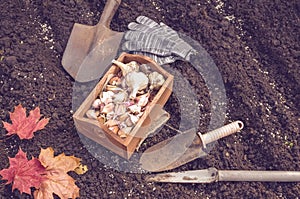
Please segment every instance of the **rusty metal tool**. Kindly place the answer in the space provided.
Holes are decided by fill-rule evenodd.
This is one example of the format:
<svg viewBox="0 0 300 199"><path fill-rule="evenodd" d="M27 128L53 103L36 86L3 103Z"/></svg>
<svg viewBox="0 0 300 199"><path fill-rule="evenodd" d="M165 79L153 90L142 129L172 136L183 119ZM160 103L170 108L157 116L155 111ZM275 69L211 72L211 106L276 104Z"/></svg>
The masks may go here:
<svg viewBox="0 0 300 199"><path fill-rule="evenodd" d="M147 171L155 172L159 172L176 168L191 161L196 159L207 155L209 151L209 144L222 138L232 134L240 131L244 125L242 121L236 121L219 128L204 134L196 133L196 129L191 129L183 133L170 138L159 143L147 149L142 155L140 159L141 168Z"/></svg>
<svg viewBox="0 0 300 199"><path fill-rule="evenodd" d="M76 81L81 82L86 82L94 80L101 77L105 70L110 65L112 60L116 57L118 50L120 44L124 33L111 30L109 26L114 15L117 9L121 2L121 0L108 0L105 6L100 19L96 25L92 26L75 23L71 33L65 50L63 56L62 60L62 64L64 68Z"/></svg>
<svg viewBox="0 0 300 199"><path fill-rule="evenodd" d="M197 170L178 172L174 172L158 174L151 175L146 177L146 181L150 182L175 183L210 183L220 181L244 181L242 182L248 181L271 182L300 182L300 171L264 171L258 170L260 171L250 170L218 170L214 167L208 168L210 169Z"/></svg>

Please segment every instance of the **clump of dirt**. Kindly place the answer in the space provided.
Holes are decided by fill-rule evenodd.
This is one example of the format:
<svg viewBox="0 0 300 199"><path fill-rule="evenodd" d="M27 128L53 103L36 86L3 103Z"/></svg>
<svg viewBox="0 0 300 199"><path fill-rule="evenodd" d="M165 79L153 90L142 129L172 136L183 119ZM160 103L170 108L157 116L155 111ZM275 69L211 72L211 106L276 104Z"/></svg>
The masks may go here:
<svg viewBox="0 0 300 199"><path fill-rule="evenodd" d="M168 25L174 29L189 36L200 43L208 52L215 62L222 76L228 100L226 123L235 120L242 120L245 124L244 130L236 135L225 138L218 143L207 157L193 161L173 171L205 168L213 166L220 169L287 170L300 170L299 123L300 98L299 43L299 19L297 10L299 3L295 1L284 1L280 2L266 1L256 2L231 0L226 2L200 0L179 1L163 0L139 1L127 0L122 2L111 24L112 30L126 32L128 23L134 21L137 16L144 15ZM9 111L13 111L13 107L20 103L29 110L39 106L43 115L52 119L44 130L36 133L32 140L20 140L16 137L5 137L6 131L0 127L0 170L8 166L8 156L13 157L20 147L30 155L37 157L40 149L52 146L56 152L83 158L82 162L88 165L89 171L81 176L74 176L80 189L81 198L175 198L179 195L186 198L297 198L300 194L299 183L223 182L208 184L160 184L148 183L144 181L145 174L126 173L117 171L103 164L88 152L78 135L72 119L73 110L72 105L73 80L64 70L61 64L61 59L74 22L89 25L96 24L104 7L105 1L56 0L52 1L40 1L17 0L1 3L0 40L0 119L9 122ZM209 95L201 76L192 69L188 63L177 62L170 65L176 69L192 84L204 115L210 108ZM179 114L176 99L172 95L165 108L171 113L170 125L177 127ZM21 194L17 191L11 192L11 185L3 186L4 181L0 186L1 198L33 198L29 195ZM200 130L205 130L208 120L205 116L201 118ZM148 141L147 146L153 145L155 139Z"/></svg>

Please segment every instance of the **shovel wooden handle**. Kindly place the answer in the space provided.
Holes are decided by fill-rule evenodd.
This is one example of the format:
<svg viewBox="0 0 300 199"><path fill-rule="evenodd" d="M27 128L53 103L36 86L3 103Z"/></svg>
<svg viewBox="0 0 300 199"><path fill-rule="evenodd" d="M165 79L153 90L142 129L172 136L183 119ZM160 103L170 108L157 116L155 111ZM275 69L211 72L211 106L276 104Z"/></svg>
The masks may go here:
<svg viewBox="0 0 300 199"><path fill-rule="evenodd" d="M103 25L109 28L110 24L115 13L121 3L121 0L107 0L107 2L106 3L100 19L97 25Z"/></svg>

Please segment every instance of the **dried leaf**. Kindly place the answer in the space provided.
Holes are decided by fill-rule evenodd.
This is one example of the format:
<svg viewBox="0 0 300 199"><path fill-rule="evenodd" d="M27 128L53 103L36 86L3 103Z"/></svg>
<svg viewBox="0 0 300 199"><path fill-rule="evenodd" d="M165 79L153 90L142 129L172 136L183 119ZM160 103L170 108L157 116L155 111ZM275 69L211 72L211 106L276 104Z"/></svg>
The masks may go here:
<svg viewBox="0 0 300 199"><path fill-rule="evenodd" d="M12 190L17 189L21 192L21 195L24 191L24 193L31 194L30 186L31 187L39 188L44 178L41 174L44 174L46 170L45 169L41 164L39 160L35 158L28 160L25 153L20 149L19 150L19 151L14 158L9 158L9 161L10 165L8 169L4 169L0 171L0 175L2 176L4 180L7 180L7 184L13 183L12 188Z"/></svg>
<svg viewBox="0 0 300 199"><path fill-rule="evenodd" d="M88 169L87 165L80 164L74 171L78 174L81 175L79 174L83 174L87 172L88 170Z"/></svg>
<svg viewBox="0 0 300 199"><path fill-rule="evenodd" d="M78 197L79 197L79 189L75 183L75 180L67 174L53 173L50 174L49 171L47 175L47 180L43 181L39 189L34 191L34 198L37 199L53 199L53 192L57 195L62 199L67 199L71 198L74 199Z"/></svg>
<svg viewBox="0 0 300 199"><path fill-rule="evenodd" d="M74 171L80 164L81 159L74 156L67 156L63 153L55 157L54 156L54 150L50 147L46 148L48 149L41 149L41 152L39 156L39 159L41 163L47 169L45 170L50 171L52 170L57 172L58 171L64 173L66 173L70 171Z"/></svg>
<svg viewBox="0 0 300 199"><path fill-rule="evenodd" d="M54 156L54 150L50 147L46 149L41 149L41 152L39 156L40 163L46 168L46 175L47 179L43 181L39 189L34 192L35 199L45 199L45 198L49 199L53 198L53 193L57 194L61 199L65 199L72 198L74 199L79 196L79 189L76 185L74 179L67 174L67 172L75 170L80 164L80 159L73 156L67 156L63 153L55 157Z"/></svg>
<svg viewBox="0 0 300 199"><path fill-rule="evenodd" d="M49 118L45 118L39 121L39 120L41 116L39 107L36 107L34 110L30 111L29 115L30 116L26 117L26 109L22 107L21 103L17 106L15 106L15 108L14 112L10 112L10 118L12 122L12 124L5 122L3 122L4 128L8 131L7 135L11 135L16 134L21 138L19 139L30 139L34 136L33 133L44 128L48 123L49 122Z"/></svg>

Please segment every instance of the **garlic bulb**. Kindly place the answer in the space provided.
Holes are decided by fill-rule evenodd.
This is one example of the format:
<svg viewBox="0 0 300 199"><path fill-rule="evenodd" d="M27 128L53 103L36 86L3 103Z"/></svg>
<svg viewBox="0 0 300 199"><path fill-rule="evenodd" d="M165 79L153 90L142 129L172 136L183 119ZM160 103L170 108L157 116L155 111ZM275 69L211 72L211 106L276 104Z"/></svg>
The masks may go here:
<svg viewBox="0 0 300 199"><path fill-rule="evenodd" d="M146 88L149 82L149 80L147 76L144 73L140 72L136 72L135 71L128 73L125 77L125 82L126 84L130 89L131 90L130 99L134 99L135 98L138 91Z"/></svg>
<svg viewBox="0 0 300 199"><path fill-rule="evenodd" d="M119 61L115 60L113 60L113 63L118 66L121 70L122 71L122 75L125 76L129 73L135 71L137 72L139 70L139 66L137 62L133 61L132 61L127 64L125 64Z"/></svg>
<svg viewBox="0 0 300 199"><path fill-rule="evenodd" d="M141 64L139 68L140 70L140 71L146 74L149 74L151 71L151 67L150 66L146 64L142 64L142 66Z"/></svg>
<svg viewBox="0 0 300 199"><path fill-rule="evenodd" d="M155 71L151 73L150 73L148 77L149 77L150 86L150 90L155 89L157 89L161 87L165 81L164 77L162 76L164 75L159 74L159 73Z"/></svg>

